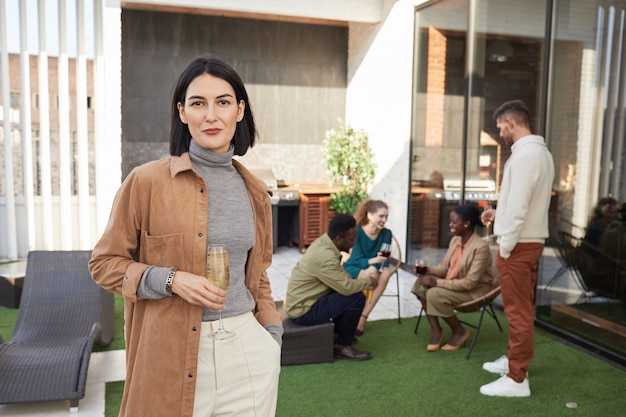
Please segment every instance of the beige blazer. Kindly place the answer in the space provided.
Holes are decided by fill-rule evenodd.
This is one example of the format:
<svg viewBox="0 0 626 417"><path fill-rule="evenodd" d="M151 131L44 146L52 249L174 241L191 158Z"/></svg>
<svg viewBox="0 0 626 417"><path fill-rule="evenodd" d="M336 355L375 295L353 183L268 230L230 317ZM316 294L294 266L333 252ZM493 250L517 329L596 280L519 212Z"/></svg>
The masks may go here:
<svg viewBox="0 0 626 417"><path fill-rule="evenodd" d="M437 286L457 291L464 291L469 292L473 299L477 298L489 292L492 287L494 280L491 251L488 244L484 241L475 233L474 233L468 242L460 261L459 268L460 279L446 280L445 277L449 268L450 259L455 249L460 242L461 237L457 236L453 237L450 243L446 254L438 266L428 268L428 274L437 278Z"/></svg>

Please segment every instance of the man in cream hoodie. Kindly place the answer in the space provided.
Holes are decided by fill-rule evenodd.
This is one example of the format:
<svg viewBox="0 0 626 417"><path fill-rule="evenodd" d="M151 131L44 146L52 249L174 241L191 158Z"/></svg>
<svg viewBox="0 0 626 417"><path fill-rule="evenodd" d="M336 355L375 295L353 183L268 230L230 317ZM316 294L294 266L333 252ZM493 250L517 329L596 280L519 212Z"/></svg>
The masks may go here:
<svg viewBox="0 0 626 417"><path fill-rule="evenodd" d="M511 147L511 155L504 167L503 177L496 210L486 210L482 215L483 223L494 222L494 231L500 248L496 263L505 315L509 321L509 336L506 355L493 362L483 363L483 369L493 373L502 374L500 378L479 388L481 393L489 396L522 397L530 396L528 378L528 367L533 358L534 350L534 289L537 279L537 265L543 251L545 240L548 236L548 213L554 176L554 162L543 137L531 134L529 110L521 100L514 100L502 104L493 114L503 142Z"/></svg>

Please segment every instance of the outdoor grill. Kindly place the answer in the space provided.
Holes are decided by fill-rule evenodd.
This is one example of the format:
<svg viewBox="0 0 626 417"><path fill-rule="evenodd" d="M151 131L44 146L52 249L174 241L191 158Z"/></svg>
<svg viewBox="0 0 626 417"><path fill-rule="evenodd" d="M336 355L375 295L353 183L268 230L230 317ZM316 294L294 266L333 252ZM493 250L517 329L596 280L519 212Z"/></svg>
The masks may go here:
<svg viewBox="0 0 626 417"><path fill-rule="evenodd" d="M461 179L444 179L443 192L440 208L439 247L447 247L452 235L449 230L450 212L460 204L461 188ZM497 199L495 181L488 179L468 179L465 183L464 203L475 203L483 208L489 205L496 208ZM485 233L479 225L476 230L480 234Z"/></svg>
<svg viewBox="0 0 626 417"><path fill-rule="evenodd" d="M490 179L468 179L465 184L465 202L491 201L496 200L496 195L495 182ZM444 181L444 196L445 200L454 200L459 201L461 194L461 179L449 179Z"/></svg>
<svg viewBox="0 0 626 417"><path fill-rule="evenodd" d="M260 178L267 186L272 193L271 202L273 206L299 206L300 196L298 189L293 187L287 187L279 186L279 181L274 174L272 168L256 168L250 170L253 174Z"/></svg>
<svg viewBox="0 0 626 417"><path fill-rule="evenodd" d="M298 226L298 212L300 201L300 194L298 188L294 187L280 186L279 181L274 174L272 168L255 168L249 170L255 175L261 179L272 193L271 199L272 209L273 235L274 249L284 241L288 243L298 236L297 230Z"/></svg>

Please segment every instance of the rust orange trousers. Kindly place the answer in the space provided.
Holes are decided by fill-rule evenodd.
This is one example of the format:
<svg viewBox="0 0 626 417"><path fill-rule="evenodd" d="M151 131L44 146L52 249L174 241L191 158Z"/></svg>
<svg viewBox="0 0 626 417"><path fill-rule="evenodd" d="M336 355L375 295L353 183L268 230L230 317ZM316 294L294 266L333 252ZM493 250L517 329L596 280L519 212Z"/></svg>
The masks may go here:
<svg viewBox="0 0 626 417"><path fill-rule="evenodd" d="M543 252L544 244L540 243L518 243L508 259L504 259L498 254L496 264L503 302L504 312L509 322L509 336L507 348L507 355L509 363L509 377L517 382L521 382L526 378L526 374L534 354L534 318L535 314L534 297L534 288L537 281L538 270L538 262Z"/></svg>

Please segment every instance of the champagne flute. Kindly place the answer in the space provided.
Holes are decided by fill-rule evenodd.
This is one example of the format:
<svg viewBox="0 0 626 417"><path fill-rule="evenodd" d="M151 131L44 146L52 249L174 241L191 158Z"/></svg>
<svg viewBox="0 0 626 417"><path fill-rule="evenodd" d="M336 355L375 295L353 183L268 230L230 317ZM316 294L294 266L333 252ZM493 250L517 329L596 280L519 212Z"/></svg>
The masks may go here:
<svg viewBox="0 0 626 417"><path fill-rule="evenodd" d="M207 250L207 279L216 286L224 290L228 289L229 283L229 269L228 254L224 245L208 245ZM220 310L219 315L219 325L218 330L210 334L211 337L217 340L223 340L233 337L236 333L226 330L223 325L222 314Z"/></svg>
<svg viewBox="0 0 626 417"><path fill-rule="evenodd" d="M414 268L415 272L418 276L420 287L419 285L419 290L423 292L425 292L428 288L422 284L422 278L426 271L427 265L427 261L424 259L416 259Z"/></svg>

